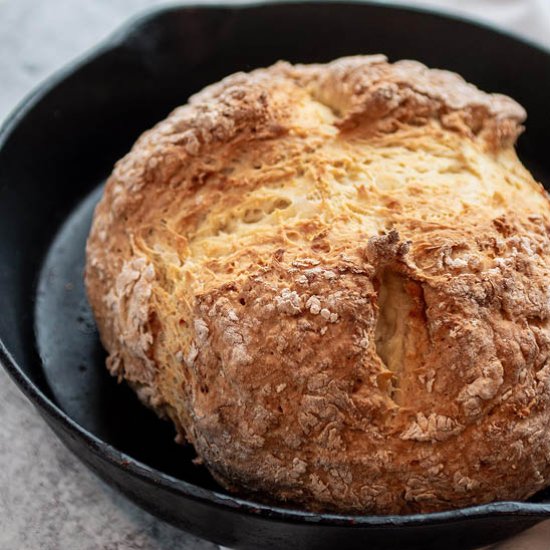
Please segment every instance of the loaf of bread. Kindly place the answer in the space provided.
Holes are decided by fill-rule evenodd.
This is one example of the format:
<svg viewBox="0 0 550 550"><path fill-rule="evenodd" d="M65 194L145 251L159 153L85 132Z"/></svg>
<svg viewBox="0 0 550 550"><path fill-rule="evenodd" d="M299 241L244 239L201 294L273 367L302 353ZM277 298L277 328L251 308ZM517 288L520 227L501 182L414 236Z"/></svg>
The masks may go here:
<svg viewBox="0 0 550 550"><path fill-rule="evenodd" d="M313 510L363 514L429 512L506 499L525 499L550 482L550 203L545 192L516 157L514 145L525 116L524 109L506 96L483 93L455 74L408 61L389 63L383 55L348 57L323 65L293 65L281 62L269 68L235 74L200 92L139 138L132 151L117 164L97 208L87 247L86 286L113 375L129 383L143 402L175 424L179 441L192 443L200 460L223 487L254 499Z"/></svg>

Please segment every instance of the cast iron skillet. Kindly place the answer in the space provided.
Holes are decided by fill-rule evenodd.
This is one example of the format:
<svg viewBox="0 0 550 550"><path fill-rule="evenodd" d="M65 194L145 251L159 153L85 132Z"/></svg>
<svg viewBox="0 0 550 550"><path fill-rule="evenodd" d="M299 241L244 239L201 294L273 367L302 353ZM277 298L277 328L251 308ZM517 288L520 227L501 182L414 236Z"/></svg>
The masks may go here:
<svg viewBox="0 0 550 550"><path fill-rule="evenodd" d="M465 21L407 9L348 3L257 5L241 7L174 7L156 10L130 23L85 58L48 80L17 108L0 133L0 359L12 377L67 447L101 477L151 513L197 535L231 547L262 548L461 549L472 548L502 539L550 516L550 490L526 502L503 502L443 513L407 516L340 516L267 506L233 497L215 484L205 470L192 464L193 450L173 444L173 429L139 404L129 389L109 377L104 366L104 357L83 290L84 245L94 205L114 162L128 150L138 135L205 85L235 71L264 66L282 58L295 62L325 61L347 54L385 52L391 59L414 58L433 66L455 70L484 89L506 93L520 101L530 113L526 134L519 141L520 156L540 180L550 185L548 98L550 94L550 54L511 37Z"/></svg>

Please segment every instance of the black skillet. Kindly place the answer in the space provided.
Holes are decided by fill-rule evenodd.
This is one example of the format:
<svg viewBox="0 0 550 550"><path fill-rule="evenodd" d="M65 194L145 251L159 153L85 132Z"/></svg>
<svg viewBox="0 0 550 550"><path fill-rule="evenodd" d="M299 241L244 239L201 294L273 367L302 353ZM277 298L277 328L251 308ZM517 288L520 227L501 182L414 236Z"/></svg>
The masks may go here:
<svg viewBox="0 0 550 550"><path fill-rule="evenodd" d="M140 133L207 84L237 70L247 70L283 59L295 62L327 61L342 55L383 52L392 59L413 58L432 66L453 69L483 89L507 93L521 102L529 113L527 131L518 144L521 158L540 180L550 186L550 113L550 54L509 36L469 22L404 8L350 3L311 3L216 7L173 7L153 11L130 23L86 57L45 82L16 109L0 133L0 359L17 384L64 443L90 468L152 514L200 536L231 547L254 548L468 549L495 542L550 517L550 490L539 494L528 502L502 502L449 512L409 516L337 516L262 505L231 496L213 482L205 470L192 464L193 450L173 444L173 429L141 406L131 392L106 374L104 356L83 290L84 245L94 205L100 195L102 182Z"/></svg>

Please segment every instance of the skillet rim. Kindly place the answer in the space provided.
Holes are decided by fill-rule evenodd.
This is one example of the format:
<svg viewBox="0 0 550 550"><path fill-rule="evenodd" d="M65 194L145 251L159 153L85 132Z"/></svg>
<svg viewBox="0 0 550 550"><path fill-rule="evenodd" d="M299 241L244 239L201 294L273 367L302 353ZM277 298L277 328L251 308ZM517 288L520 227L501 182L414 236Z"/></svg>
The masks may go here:
<svg viewBox="0 0 550 550"><path fill-rule="evenodd" d="M120 451L80 425L51 400L25 373L12 356L0 336L0 363L25 396L48 422L60 427L79 439L95 456L129 475L183 497L248 515L281 522L330 526L344 526L354 528L388 528L441 525L463 521L501 517L550 518L550 502L535 503L515 501L503 501L435 513L402 515L351 515L310 512L298 509L267 505L231 495L203 488L155 469ZM68 78L76 74L88 64L111 52L124 47L134 34L138 34L153 20L173 11L206 10L222 9L230 13L242 10L272 6L283 7L310 4L301 0L278 2L256 0L237 4L224 4L220 2L209 4L170 3L145 10L129 19L96 45L46 78L25 97L6 118L0 128L0 151L4 147L19 124L41 100ZM496 28L489 24L451 13L397 3L387 4L377 1L349 0L338 5L364 5L382 9L421 14L441 19L457 21L518 42L543 53L550 59L550 49L514 33ZM337 4L330 0L316 0L318 4Z"/></svg>

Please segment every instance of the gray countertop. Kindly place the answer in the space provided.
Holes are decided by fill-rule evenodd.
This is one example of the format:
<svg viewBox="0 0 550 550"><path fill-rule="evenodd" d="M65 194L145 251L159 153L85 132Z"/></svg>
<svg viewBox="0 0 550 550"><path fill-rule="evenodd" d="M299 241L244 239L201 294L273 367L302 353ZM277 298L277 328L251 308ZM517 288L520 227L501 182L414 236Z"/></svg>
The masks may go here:
<svg viewBox="0 0 550 550"><path fill-rule="evenodd" d="M217 547L170 527L137 508L94 476L61 444L4 372L0 370L0 549L20 550L96 549L117 550L174 550L180 548L203 550ZM141 0L96 0L85 2L73 0L0 0L0 121L38 83L54 71L95 44L132 15L144 9L164 2ZM550 2L546 0L462 0L459 8L486 20L494 20L503 26L543 42L550 47ZM544 525L537 528L542 546L525 537L499 547L504 550L541 549L549 547L550 528ZM453 9L452 0L410 0L410 4L437 5Z"/></svg>

